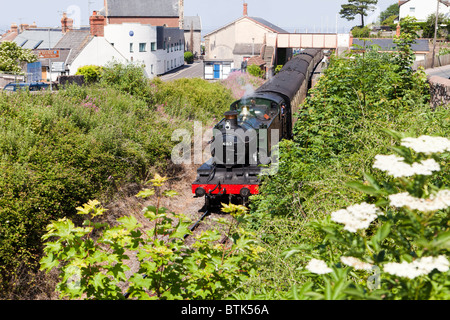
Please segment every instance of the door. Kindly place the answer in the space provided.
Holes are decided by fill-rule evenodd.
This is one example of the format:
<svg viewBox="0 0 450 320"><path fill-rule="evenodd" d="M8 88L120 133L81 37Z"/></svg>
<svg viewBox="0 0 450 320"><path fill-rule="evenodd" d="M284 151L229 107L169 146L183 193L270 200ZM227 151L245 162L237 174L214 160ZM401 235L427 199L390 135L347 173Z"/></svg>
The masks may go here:
<svg viewBox="0 0 450 320"><path fill-rule="evenodd" d="M219 64L214 64L214 79L220 79L220 69L221 65Z"/></svg>

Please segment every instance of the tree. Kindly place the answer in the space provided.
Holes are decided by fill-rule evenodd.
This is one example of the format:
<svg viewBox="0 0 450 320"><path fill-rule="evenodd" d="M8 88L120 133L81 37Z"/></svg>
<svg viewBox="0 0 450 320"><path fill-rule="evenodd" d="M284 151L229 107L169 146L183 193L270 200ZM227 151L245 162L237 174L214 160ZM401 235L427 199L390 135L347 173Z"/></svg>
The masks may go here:
<svg viewBox="0 0 450 320"><path fill-rule="evenodd" d="M422 23L423 34L422 37L425 38L433 38L434 36L435 30L435 26L436 14L434 13L430 15L429 15L426 22ZM437 33L438 38L443 36L443 32L446 31L447 34L450 33L450 19L448 19L441 13L438 18L438 35Z"/></svg>
<svg viewBox="0 0 450 320"><path fill-rule="evenodd" d="M17 45L16 43L8 41L0 43L0 71L5 72L10 72L18 75L22 71L21 66L22 63L29 63L36 62L39 58L30 50L24 49Z"/></svg>
<svg viewBox="0 0 450 320"><path fill-rule="evenodd" d="M399 7L398 3L394 3L385 10L380 14L380 18L381 22L383 22L389 18L393 16L397 17L399 14Z"/></svg>
<svg viewBox="0 0 450 320"><path fill-rule="evenodd" d="M368 15L368 13L373 11L375 8L375 6L378 2L378 0L348 0L348 4L343 4L340 13L341 17L346 19L350 21L355 19L355 16L360 15L361 17L361 27L364 27L365 23L364 22L364 17Z"/></svg>

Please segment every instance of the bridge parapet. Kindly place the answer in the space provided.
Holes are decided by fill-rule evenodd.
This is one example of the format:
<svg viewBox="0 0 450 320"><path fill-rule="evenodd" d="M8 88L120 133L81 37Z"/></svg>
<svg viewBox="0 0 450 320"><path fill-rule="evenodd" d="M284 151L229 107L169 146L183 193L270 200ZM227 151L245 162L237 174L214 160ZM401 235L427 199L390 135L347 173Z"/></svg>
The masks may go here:
<svg viewBox="0 0 450 320"><path fill-rule="evenodd" d="M305 48L328 49L349 48L350 44L350 34L318 34L314 33L308 34L303 33L301 34L297 33L289 34L277 34L277 48Z"/></svg>

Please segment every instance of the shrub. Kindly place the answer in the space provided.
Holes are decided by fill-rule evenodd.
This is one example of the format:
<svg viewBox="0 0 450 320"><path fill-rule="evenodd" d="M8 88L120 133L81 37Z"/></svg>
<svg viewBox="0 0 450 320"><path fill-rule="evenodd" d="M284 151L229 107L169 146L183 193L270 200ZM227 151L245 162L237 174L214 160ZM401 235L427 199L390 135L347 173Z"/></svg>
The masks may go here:
<svg viewBox="0 0 450 320"><path fill-rule="evenodd" d="M255 65L251 65L247 67L247 72L251 75L257 77L261 77L261 79L264 75L264 72L259 66Z"/></svg>
<svg viewBox="0 0 450 320"><path fill-rule="evenodd" d="M163 184L167 179L157 175L151 180L152 188L141 191L137 196L144 198L156 195L157 206L147 206L144 210L144 216L154 223L154 228L144 233L139 229L143 227L134 216L126 216L118 220L118 226L111 227L98 220L105 212L98 201L91 201L78 209L78 214L89 217L81 227L76 227L74 223L67 219L61 219L50 224L43 238L48 241L44 250L46 254L41 261L41 269L48 271L56 268L61 270L60 281L57 288L61 296L73 299L147 299L170 300L178 299L191 300L222 299L242 287L240 283L256 273L258 253L262 250L257 244L256 236L237 227L237 223L230 223L227 235L233 242L231 246L215 243L222 237L218 231L205 231L196 237L196 242L191 249L184 244L184 236L193 233L188 229L192 222L183 215L171 213L159 206L161 197L175 197L176 192L168 190L163 191ZM245 206L225 205L224 210L234 216L238 222L243 222L246 211ZM130 268L127 264L132 256L136 256L139 266L139 272L126 276ZM120 283L128 285L127 294L124 294ZM93 237L94 232L99 236Z"/></svg>
<svg viewBox="0 0 450 320"><path fill-rule="evenodd" d="M378 181L373 177L365 173L365 182L351 182L350 186L368 195L369 201L336 211L322 219L311 223L312 228L322 237L321 246L309 250L305 247L292 248L286 251L285 256L290 256L301 252L303 256L310 257L304 273L311 281L305 286L296 290L302 292L302 298L341 299L446 300L450 299L450 290L447 279L450 272L450 258L448 225L450 221L450 190L439 184L431 183L433 173L440 171L439 163L448 158L450 147L450 140L438 137L422 136L416 139L394 133L393 135L401 140L401 145L392 149L398 154L389 156L377 155L373 167L387 172L395 180Z"/></svg>
<svg viewBox="0 0 450 320"><path fill-rule="evenodd" d="M86 83L91 84L100 80L102 72L102 67L97 66L93 65L87 65L89 66L84 66L79 68L76 73L76 75L83 75Z"/></svg>
<svg viewBox="0 0 450 320"><path fill-rule="evenodd" d="M148 78L146 77L145 70L142 65L136 64L125 64L114 62L110 62L103 68L101 76L101 83L105 86L110 86L122 91L142 98L148 100L150 96L148 84Z"/></svg>
<svg viewBox="0 0 450 320"><path fill-rule="evenodd" d="M194 56L192 52L188 51L184 53L184 61L189 64L192 64L194 61Z"/></svg>
<svg viewBox="0 0 450 320"><path fill-rule="evenodd" d="M370 36L370 29L366 26L362 28L360 27L354 27L351 31L352 34L354 38L369 38Z"/></svg>

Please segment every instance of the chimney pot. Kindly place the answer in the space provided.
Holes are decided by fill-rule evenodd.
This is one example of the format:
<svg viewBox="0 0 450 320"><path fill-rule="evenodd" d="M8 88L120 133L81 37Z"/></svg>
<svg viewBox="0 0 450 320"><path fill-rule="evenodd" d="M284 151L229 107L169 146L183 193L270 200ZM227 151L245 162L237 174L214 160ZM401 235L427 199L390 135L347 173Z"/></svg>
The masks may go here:
<svg viewBox="0 0 450 320"><path fill-rule="evenodd" d="M243 15L246 16L248 15L248 4L246 3L243 4L244 8L243 11Z"/></svg>

